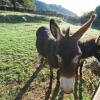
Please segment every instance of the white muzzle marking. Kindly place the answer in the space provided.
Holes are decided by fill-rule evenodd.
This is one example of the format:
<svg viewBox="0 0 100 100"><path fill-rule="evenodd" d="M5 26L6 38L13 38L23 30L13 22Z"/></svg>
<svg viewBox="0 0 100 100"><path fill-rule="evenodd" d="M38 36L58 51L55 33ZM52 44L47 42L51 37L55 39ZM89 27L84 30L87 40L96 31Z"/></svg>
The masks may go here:
<svg viewBox="0 0 100 100"><path fill-rule="evenodd" d="M60 86L64 92L69 93L73 92L74 89L75 79L74 77L69 78L63 77L61 75L60 80Z"/></svg>

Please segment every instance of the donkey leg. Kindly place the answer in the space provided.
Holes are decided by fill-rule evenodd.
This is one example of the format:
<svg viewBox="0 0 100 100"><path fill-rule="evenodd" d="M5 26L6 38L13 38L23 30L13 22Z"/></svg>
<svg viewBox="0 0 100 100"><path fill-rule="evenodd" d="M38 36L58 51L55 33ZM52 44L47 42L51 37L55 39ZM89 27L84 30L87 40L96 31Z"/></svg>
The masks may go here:
<svg viewBox="0 0 100 100"><path fill-rule="evenodd" d="M74 92L73 96L74 94L74 100L78 100L78 93L77 95L78 87L78 70L77 68L76 75L75 81Z"/></svg>
<svg viewBox="0 0 100 100"><path fill-rule="evenodd" d="M59 96L58 100L63 100L64 96L64 91L61 89L60 88Z"/></svg>
<svg viewBox="0 0 100 100"><path fill-rule="evenodd" d="M52 86L53 74L53 69L54 68L50 67L50 77L49 88L50 89L52 90Z"/></svg>
<svg viewBox="0 0 100 100"><path fill-rule="evenodd" d="M61 89L60 89L59 96L58 100L63 100L64 95L64 91ZM57 73L57 82L60 88L60 70L60 68Z"/></svg>
<svg viewBox="0 0 100 100"><path fill-rule="evenodd" d="M52 84L53 74L53 69L54 68L50 67L50 80L48 89L45 95L45 100L49 100L52 88Z"/></svg>
<svg viewBox="0 0 100 100"><path fill-rule="evenodd" d="M60 86L60 68L57 72L57 82Z"/></svg>
<svg viewBox="0 0 100 100"><path fill-rule="evenodd" d="M80 77L79 75L80 80L79 87L79 100L82 100L83 99L82 94L82 86L83 88L82 83L82 70L84 62L84 60L81 60L80 65L80 70L79 68Z"/></svg>
<svg viewBox="0 0 100 100"><path fill-rule="evenodd" d="M60 80L60 70L58 70L57 73L57 80L55 88L54 88L51 100L55 100L59 92L60 83L59 78Z"/></svg>

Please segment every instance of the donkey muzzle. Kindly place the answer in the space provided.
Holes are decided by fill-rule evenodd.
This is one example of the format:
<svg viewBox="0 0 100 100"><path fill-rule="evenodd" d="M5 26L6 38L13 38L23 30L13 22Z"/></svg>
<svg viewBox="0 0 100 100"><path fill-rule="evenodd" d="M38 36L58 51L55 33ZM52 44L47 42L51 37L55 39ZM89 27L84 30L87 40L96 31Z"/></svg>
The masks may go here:
<svg viewBox="0 0 100 100"><path fill-rule="evenodd" d="M73 92L74 89L75 79L74 77L69 78L63 77L61 75L60 80L60 86L63 91L68 94Z"/></svg>

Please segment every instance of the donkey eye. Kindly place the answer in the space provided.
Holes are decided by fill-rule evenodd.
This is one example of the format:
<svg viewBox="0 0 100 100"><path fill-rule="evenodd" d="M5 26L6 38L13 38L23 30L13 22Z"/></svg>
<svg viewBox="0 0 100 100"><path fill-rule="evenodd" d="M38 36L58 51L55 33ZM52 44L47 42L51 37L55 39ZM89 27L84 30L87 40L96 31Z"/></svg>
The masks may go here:
<svg viewBox="0 0 100 100"><path fill-rule="evenodd" d="M80 55L78 55L74 57L72 61L74 63L78 63Z"/></svg>

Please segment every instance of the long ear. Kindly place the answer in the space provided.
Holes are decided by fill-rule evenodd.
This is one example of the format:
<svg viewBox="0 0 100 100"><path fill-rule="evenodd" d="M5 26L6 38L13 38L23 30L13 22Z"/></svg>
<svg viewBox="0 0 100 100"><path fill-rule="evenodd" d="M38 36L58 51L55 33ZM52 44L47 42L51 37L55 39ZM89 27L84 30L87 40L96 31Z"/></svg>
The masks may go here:
<svg viewBox="0 0 100 100"><path fill-rule="evenodd" d="M99 45L100 45L100 35L95 41L96 44Z"/></svg>
<svg viewBox="0 0 100 100"><path fill-rule="evenodd" d="M54 19L51 19L50 22L50 29L52 34L55 38L59 40L60 39L63 37L62 33L59 27L56 23Z"/></svg>
<svg viewBox="0 0 100 100"><path fill-rule="evenodd" d="M92 24L96 17L96 14L93 12L89 20L76 32L72 35L72 38L76 41L78 41L82 36L88 29Z"/></svg>

